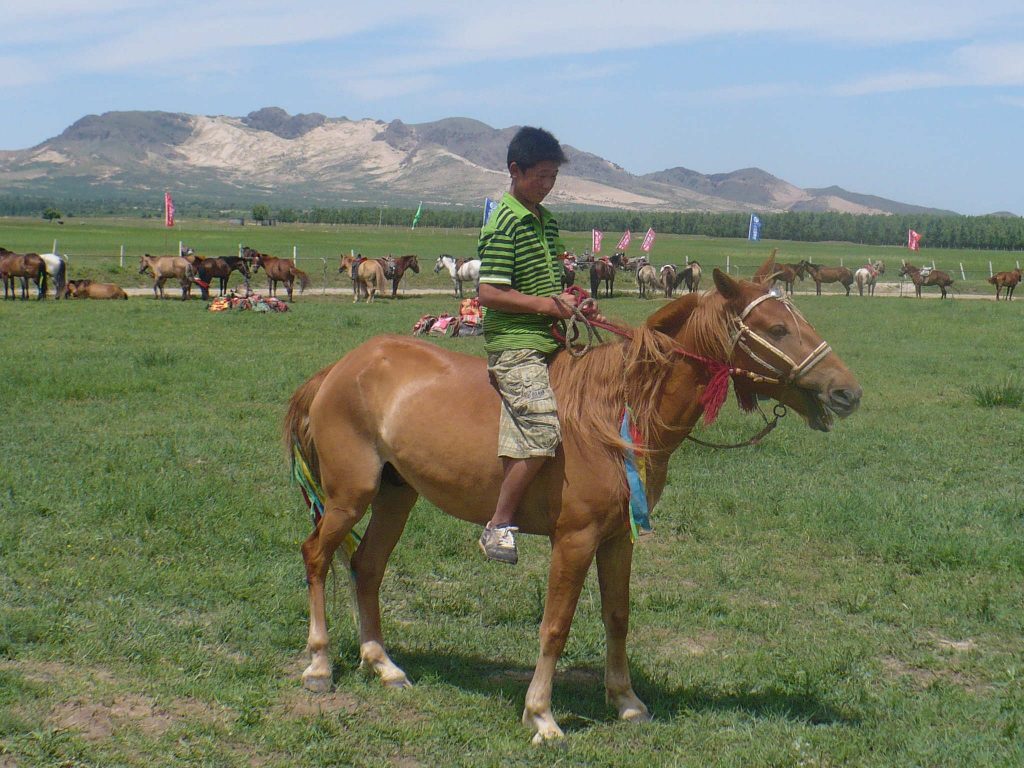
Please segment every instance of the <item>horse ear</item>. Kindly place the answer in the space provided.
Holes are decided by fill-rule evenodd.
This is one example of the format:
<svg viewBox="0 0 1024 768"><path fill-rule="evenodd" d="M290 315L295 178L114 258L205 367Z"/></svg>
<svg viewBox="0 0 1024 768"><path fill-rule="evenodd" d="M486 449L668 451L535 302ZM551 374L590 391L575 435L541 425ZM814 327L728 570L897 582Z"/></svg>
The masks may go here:
<svg viewBox="0 0 1024 768"><path fill-rule="evenodd" d="M696 294L690 294L665 305L646 319L645 325L651 329L665 334L671 337L675 337L692 314L697 305Z"/></svg>
<svg viewBox="0 0 1024 768"><path fill-rule="evenodd" d="M754 274L752 281L756 283L764 283L769 282L776 271L775 259L778 249L774 247L769 256Z"/></svg>
<svg viewBox="0 0 1024 768"><path fill-rule="evenodd" d="M740 292L739 282L729 276L716 267L713 271L713 276L714 282L719 293L727 300L733 299L739 296Z"/></svg>

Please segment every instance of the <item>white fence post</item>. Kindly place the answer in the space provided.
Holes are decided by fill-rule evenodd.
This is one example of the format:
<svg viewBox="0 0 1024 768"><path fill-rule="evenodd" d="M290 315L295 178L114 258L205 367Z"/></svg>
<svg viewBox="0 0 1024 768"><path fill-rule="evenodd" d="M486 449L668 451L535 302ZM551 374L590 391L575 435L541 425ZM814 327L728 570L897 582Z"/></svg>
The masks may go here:
<svg viewBox="0 0 1024 768"><path fill-rule="evenodd" d="M52 253L56 254L54 255L59 255L58 248L58 241L55 239L53 242L53 248Z"/></svg>
<svg viewBox="0 0 1024 768"><path fill-rule="evenodd" d="M293 255L292 257L293 265L297 265L297 246L293 244Z"/></svg>
<svg viewBox="0 0 1024 768"><path fill-rule="evenodd" d="M990 277L994 276L993 275L993 265L991 261L989 261L989 267Z"/></svg>
<svg viewBox="0 0 1024 768"><path fill-rule="evenodd" d="M967 278L965 274L964 269L962 262L960 264L960 269L962 277L962 278L965 282Z"/></svg>
<svg viewBox="0 0 1024 768"><path fill-rule="evenodd" d="M730 272L730 257L728 253L727 255L726 268L726 273L729 274Z"/></svg>
<svg viewBox="0 0 1024 768"><path fill-rule="evenodd" d="M123 244L120 247L120 259L119 257L120 268L124 269L125 263L125 248Z"/></svg>

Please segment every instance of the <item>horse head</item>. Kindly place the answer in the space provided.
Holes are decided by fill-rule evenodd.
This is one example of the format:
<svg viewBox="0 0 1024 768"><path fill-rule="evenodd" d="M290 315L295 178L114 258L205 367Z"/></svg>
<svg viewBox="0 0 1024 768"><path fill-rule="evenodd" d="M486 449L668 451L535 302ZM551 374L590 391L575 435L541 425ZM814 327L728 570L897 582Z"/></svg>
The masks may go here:
<svg viewBox="0 0 1024 768"><path fill-rule="evenodd" d="M418 258L415 254L404 257L407 259L406 266L407 269L411 269L414 273L419 274L420 270L418 262Z"/></svg>
<svg viewBox="0 0 1024 768"><path fill-rule="evenodd" d="M831 430L834 415L841 418L851 415L859 405L862 389L852 373L790 301L775 292L766 290L766 283L739 282L720 270L714 269L714 282L729 311L734 365L766 379L735 377L737 395L745 405L752 406L756 397L769 397L799 412L811 428L823 431Z"/></svg>
<svg viewBox="0 0 1024 768"><path fill-rule="evenodd" d="M148 254L144 254L144 255L140 257L139 265L140 263L139 274L145 274L150 268L150 260L153 258Z"/></svg>

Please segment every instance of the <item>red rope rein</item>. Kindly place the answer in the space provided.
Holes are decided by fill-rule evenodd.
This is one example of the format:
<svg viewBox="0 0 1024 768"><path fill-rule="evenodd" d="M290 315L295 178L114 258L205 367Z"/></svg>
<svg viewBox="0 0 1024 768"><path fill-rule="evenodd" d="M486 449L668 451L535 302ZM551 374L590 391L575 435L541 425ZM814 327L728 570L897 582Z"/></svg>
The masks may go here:
<svg viewBox="0 0 1024 768"><path fill-rule="evenodd" d="M705 424L710 425L715 421L728 395L729 383L732 377L742 376L756 381L773 382L777 380L689 351L673 342L670 349L673 353L702 365L710 372L711 377L701 397ZM578 323L582 322L588 327L603 329L629 340L633 339L633 331L595 316L597 312L597 305L585 290L578 286L570 286L567 291L579 297L577 307L570 307L574 313L567 328L564 320L556 320L551 327L551 334L573 354L580 357L590 346L584 346L582 352L574 352L573 342L579 337ZM741 400L741 406L750 411L754 406L752 402L748 405ZM574 332L571 340L569 328Z"/></svg>

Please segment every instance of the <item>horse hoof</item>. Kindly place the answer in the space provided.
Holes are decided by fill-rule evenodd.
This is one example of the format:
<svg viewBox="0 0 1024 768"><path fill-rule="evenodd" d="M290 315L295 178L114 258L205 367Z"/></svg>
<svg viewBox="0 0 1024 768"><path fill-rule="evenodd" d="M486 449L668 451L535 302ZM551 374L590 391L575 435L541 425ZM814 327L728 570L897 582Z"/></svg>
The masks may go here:
<svg viewBox="0 0 1024 768"><path fill-rule="evenodd" d="M630 707L623 709L620 713L620 718L624 721L636 723L644 723L652 721L652 717L648 710L642 705L639 707Z"/></svg>
<svg viewBox="0 0 1024 768"><path fill-rule="evenodd" d="M540 732L535 733L531 739L531 743L536 746L543 746L561 748L566 748L567 746L564 734L559 728L554 731Z"/></svg>
<svg viewBox="0 0 1024 768"><path fill-rule="evenodd" d="M303 687L310 692L319 693L325 693L330 690L332 683L331 675L321 675L304 673L302 677Z"/></svg>
<svg viewBox="0 0 1024 768"><path fill-rule="evenodd" d="M395 689L403 689L412 687L411 683L405 675L391 679L381 679L385 687Z"/></svg>

